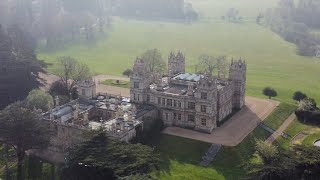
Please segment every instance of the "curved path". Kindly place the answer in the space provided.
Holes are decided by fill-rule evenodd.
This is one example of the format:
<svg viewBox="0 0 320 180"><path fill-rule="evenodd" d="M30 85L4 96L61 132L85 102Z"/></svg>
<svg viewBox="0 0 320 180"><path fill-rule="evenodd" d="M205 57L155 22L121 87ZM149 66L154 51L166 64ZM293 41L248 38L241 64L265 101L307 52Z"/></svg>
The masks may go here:
<svg viewBox="0 0 320 180"><path fill-rule="evenodd" d="M246 136L256 128L258 123L263 120L275 109L279 102L271 100L257 98L251 97L246 97L246 106L236 114L233 116L225 123L220 127L214 130L211 134L207 134L190 130L185 129L176 127L169 127L164 130L163 133L197 140L217 144L221 144L227 146L235 146L239 144Z"/></svg>

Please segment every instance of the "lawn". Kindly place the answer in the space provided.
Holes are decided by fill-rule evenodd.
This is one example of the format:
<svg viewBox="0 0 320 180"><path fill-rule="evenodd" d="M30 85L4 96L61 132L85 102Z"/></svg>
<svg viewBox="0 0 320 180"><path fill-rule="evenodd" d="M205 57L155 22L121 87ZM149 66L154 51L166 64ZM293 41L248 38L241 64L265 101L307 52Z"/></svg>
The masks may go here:
<svg viewBox="0 0 320 180"><path fill-rule="evenodd" d="M267 125L275 130L279 128L286 119L296 110L297 106L292 104L284 103L280 103L280 105L274 110L272 114L267 117L264 121L266 125Z"/></svg>
<svg viewBox="0 0 320 180"><path fill-rule="evenodd" d="M117 80L108 79L100 83L106 85L119 87L124 88L130 88L130 82L126 81L123 81Z"/></svg>
<svg viewBox="0 0 320 180"><path fill-rule="evenodd" d="M228 0L224 1L216 0L191 0L195 8L200 12L201 20L192 24L172 22L156 21L147 21L129 20L118 18L114 18L112 30L109 31L106 36L102 36L95 44L89 46L84 43L80 43L67 46L60 50L48 52L39 47L38 54L39 58L54 64L57 62L56 58L60 56L72 56L89 65L92 71L96 74L106 74L121 75L124 70L131 67L135 58L148 49L153 48L158 48L162 53L164 59L166 59L170 51L176 51L180 50L185 53L187 60L187 71L194 71L194 66L198 61L199 54L207 53L213 55L227 55L228 59L241 57L247 60L248 64L248 71L247 94L253 96L262 96L261 91L266 86L273 86L278 92L278 100L292 102L291 97L294 91L301 90L320 102L320 95L317 91L320 87L320 77L318 72L320 68L320 59L316 58L307 58L296 55L296 46L285 41L265 27L260 26L255 23L257 14L275 5L278 0L272 0L268 1L262 0ZM245 21L240 24L230 23L222 21L220 17L225 15L226 11L232 7L237 8ZM53 66L48 69L52 72L55 67Z"/></svg>
<svg viewBox="0 0 320 180"><path fill-rule="evenodd" d="M284 139L283 137L279 137L275 142L275 144L282 148L287 149L289 149L290 145L290 143L292 139L297 133L302 132L307 132L307 133L311 131L311 130L315 128L319 128L319 126L317 126L310 124L303 123L300 121L296 119L289 125L289 126L285 132L286 133L290 136L288 139Z"/></svg>
<svg viewBox="0 0 320 180"><path fill-rule="evenodd" d="M303 140L302 144L308 146L314 146L314 142L320 139L320 131L318 130L319 131L311 134Z"/></svg>
<svg viewBox="0 0 320 180"><path fill-rule="evenodd" d="M193 180L204 179L239 179L244 176L246 172L242 166L249 161L255 160L254 153L254 147L255 139L266 139L270 134L264 130L258 128L248 135L242 143L235 147L223 147L209 167L203 167L199 165L201 158L209 148L211 144L193 140L178 137L167 135L162 135L157 145L157 150L161 155L162 162L160 171L152 173L152 176L157 179Z"/></svg>

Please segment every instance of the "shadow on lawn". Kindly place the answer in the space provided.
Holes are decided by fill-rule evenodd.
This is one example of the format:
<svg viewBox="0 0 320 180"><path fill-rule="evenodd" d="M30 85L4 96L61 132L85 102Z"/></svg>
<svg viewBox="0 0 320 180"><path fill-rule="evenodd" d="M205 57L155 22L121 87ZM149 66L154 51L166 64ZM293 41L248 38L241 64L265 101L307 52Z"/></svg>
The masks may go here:
<svg viewBox="0 0 320 180"><path fill-rule="evenodd" d="M159 134L157 137L152 140L152 146L156 147L156 151L160 153L161 159L160 170L170 175L173 173L171 167L172 161L176 161L182 164L189 164L201 167L199 164L203 155L205 154L211 145L211 144L199 141L173 136L163 134ZM253 159L255 150L254 148L256 139L267 139L270 134L266 131L257 127L256 129L249 134L240 144L234 147L229 147L223 146L211 164L207 167L202 167L205 168L212 168L217 171L217 173L225 177L225 179L240 179L244 176L246 172L244 168L244 165L249 162ZM252 110L247 109L247 113L248 118L253 119L259 119L256 114L251 111ZM156 174L159 178L160 175L159 170Z"/></svg>

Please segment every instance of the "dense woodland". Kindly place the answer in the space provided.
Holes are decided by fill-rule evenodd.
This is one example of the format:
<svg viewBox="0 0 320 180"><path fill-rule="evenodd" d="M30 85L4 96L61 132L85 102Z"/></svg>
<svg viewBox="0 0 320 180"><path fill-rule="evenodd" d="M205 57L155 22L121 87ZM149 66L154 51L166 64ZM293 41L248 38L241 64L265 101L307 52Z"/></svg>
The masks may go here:
<svg viewBox="0 0 320 180"><path fill-rule="evenodd" d="M318 33L317 33L320 29L320 23L319 19L320 15L320 1L316 0L299 0L297 3L293 0L281 0L276 8L268 11L266 14L266 22L272 30L281 36L287 41L291 42L297 45L298 50L298 54L305 56L317 56L320 51L320 37ZM260 21L261 16L257 16L257 21Z"/></svg>

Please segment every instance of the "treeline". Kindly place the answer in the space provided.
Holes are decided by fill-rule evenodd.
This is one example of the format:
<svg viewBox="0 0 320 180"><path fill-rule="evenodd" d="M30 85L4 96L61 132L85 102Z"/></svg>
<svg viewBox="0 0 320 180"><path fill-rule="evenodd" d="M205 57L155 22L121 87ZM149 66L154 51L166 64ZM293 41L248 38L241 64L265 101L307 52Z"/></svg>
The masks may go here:
<svg viewBox="0 0 320 180"><path fill-rule="evenodd" d="M286 41L291 42L297 45L297 51L299 55L306 56L317 56L320 51L320 37L317 33L313 33L313 31L319 31L320 27L320 22L318 19L320 16L320 1L316 0L301 0L297 3L293 0L281 0L276 8L268 11L265 16L265 23L275 32L284 38ZM257 22L260 22L261 14L257 18Z"/></svg>
<svg viewBox="0 0 320 180"><path fill-rule="evenodd" d="M151 19L165 19L188 20L195 20L198 18L198 14L194 11L192 5L189 3L185 3L184 0L160 0L162 1L156 0L113 0L112 2L114 16L115 15L132 18Z"/></svg>
<svg viewBox="0 0 320 180"><path fill-rule="evenodd" d="M103 33L106 28L110 26L111 20L107 6L107 0L96 0L92 1L82 0L36 0L30 1L10 0L2 0L0 3L0 23L4 26L18 25L22 29L31 33L38 40L42 40L49 47L57 47L76 40L83 39L87 40L89 42L93 40L98 33Z"/></svg>
<svg viewBox="0 0 320 180"><path fill-rule="evenodd" d="M7 106L7 105L16 101L24 99L28 94L31 90L40 86L40 84L38 80L40 72L44 72L45 64L37 59L35 52L36 44L35 40L31 38L29 34L25 32L17 26L10 26L7 32L0 25L0 100L0 110Z"/></svg>

